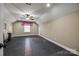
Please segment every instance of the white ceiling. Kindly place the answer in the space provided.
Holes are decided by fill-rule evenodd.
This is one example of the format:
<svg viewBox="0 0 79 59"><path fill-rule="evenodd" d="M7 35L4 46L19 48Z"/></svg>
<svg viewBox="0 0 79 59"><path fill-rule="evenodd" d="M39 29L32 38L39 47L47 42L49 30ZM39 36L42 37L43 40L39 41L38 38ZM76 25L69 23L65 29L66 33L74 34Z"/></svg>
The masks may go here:
<svg viewBox="0 0 79 59"><path fill-rule="evenodd" d="M48 20L52 18L52 20L60 17L75 11L79 10L79 4L75 3L77 4L73 4L69 3L71 4L66 3L60 4L62 3L52 3L50 7L48 8L46 7L46 3L32 3L31 6L27 5L24 3L4 3L3 6L3 11L2 11L4 16L4 20L7 20L12 22L18 20L23 14L30 13L30 14L35 16L35 21L42 22L48 21Z"/></svg>

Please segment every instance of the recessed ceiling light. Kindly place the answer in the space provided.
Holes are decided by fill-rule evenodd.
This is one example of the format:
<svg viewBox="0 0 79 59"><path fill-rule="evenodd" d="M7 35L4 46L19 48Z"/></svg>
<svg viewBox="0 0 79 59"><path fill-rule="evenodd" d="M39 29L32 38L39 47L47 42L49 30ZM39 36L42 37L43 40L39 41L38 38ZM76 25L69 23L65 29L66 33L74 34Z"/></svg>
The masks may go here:
<svg viewBox="0 0 79 59"><path fill-rule="evenodd" d="M47 2L46 7L50 7L50 3L48 3Z"/></svg>

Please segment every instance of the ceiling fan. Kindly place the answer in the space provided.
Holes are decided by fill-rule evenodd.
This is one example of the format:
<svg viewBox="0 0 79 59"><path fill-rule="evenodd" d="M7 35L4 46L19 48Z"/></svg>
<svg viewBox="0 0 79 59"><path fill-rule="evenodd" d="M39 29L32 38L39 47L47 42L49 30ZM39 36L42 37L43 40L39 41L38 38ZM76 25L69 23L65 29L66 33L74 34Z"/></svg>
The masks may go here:
<svg viewBox="0 0 79 59"><path fill-rule="evenodd" d="M31 3L24 3L27 5L31 6Z"/></svg>

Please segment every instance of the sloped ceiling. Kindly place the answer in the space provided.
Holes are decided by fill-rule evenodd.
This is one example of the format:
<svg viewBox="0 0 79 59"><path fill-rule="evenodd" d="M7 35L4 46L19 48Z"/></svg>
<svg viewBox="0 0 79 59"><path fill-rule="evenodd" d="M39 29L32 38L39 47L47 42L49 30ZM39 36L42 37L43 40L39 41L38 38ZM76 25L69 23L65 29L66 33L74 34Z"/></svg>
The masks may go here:
<svg viewBox="0 0 79 59"><path fill-rule="evenodd" d="M69 3L71 4L65 3L61 4L63 3L52 3L50 7L48 8L46 7L46 3L33 3L30 5L25 4L27 3L6 3L4 4L3 5L3 9L4 19L8 21L14 22L14 21L18 20L18 18L22 16L24 14L30 13L30 14L35 16L36 17L35 20L36 21L40 23L40 22L44 22L50 20L52 17L52 20L60 17L75 11L79 10L79 4L77 3L75 4L71 3L73 4Z"/></svg>

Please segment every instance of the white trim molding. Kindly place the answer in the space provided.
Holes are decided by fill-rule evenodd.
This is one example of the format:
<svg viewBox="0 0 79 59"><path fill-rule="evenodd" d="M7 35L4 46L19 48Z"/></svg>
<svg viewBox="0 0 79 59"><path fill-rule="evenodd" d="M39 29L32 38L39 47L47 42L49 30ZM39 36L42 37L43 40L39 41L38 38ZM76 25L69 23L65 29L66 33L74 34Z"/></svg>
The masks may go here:
<svg viewBox="0 0 79 59"><path fill-rule="evenodd" d="M66 46L59 43L48 38L44 36L40 35L38 36L40 36L53 43L67 50L67 51L71 51L70 52L79 56L79 52Z"/></svg>
<svg viewBox="0 0 79 59"><path fill-rule="evenodd" d="M11 37L20 37L29 36L33 36L31 35L35 36L36 35L40 35L38 34L29 34L27 35L14 35Z"/></svg>

